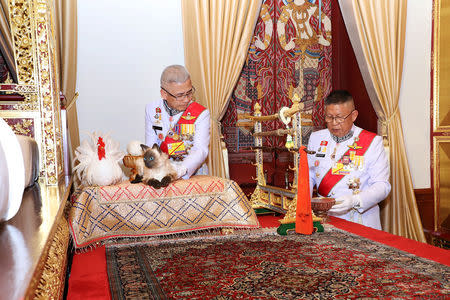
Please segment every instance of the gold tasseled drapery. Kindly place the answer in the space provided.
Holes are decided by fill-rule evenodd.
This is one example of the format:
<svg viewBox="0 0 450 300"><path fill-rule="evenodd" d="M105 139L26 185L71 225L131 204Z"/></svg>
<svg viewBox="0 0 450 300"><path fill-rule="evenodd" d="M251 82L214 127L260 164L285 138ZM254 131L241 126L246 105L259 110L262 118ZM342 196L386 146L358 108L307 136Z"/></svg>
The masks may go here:
<svg viewBox="0 0 450 300"><path fill-rule="evenodd" d="M380 121L379 133L387 139L389 151L392 190L390 195L382 204L381 216L383 229L391 233L424 242L425 238L415 198L410 171L406 155L401 119L398 106L403 67L407 8L407 0L376 0L339 0L340 6L349 35L370 99Z"/></svg>
<svg viewBox="0 0 450 300"><path fill-rule="evenodd" d="M80 144L79 131L76 103L77 94L75 90L76 88L77 64L77 0L55 0L55 12L56 48L57 63L59 78L59 86L66 98L67 122L69 134L70 152L72 159L75 148Z"/></svg>
<svg viewBox="0 0 450 300"><path fill-rule="evenodd" d="M242 67L246 58L261 4L261 0L182 0L183 29L185 56L185 63L194 84L198 88L197 101L207 107L210 111L212 120L210 150L208 158L208 164L211 176L227 177L227 162L224 158L226 154L221 139L221 120L226 110L231 94L241 72Z"/></svg>

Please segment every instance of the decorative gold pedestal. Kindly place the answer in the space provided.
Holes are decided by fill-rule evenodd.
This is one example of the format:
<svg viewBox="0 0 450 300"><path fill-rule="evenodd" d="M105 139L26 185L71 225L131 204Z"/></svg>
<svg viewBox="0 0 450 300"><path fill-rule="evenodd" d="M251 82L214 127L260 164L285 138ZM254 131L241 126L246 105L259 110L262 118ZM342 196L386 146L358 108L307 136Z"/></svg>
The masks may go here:
<svg viewBox="0 0 450 300"><path fill-rule="evenodd" d="M296 93L292 100L293 105L289 108L282 108L279 113L266 116L261 116L261 107L257 102L254 107L254 115L248 115L246 114L238 115L238 119L243 119L250 120L249 122L241 123L245 126L254 125L255 146L254 148L255 154L255 162L257 178L257 185L250 199L254 209L268 209L272 211L285 214L285 216L280 222L284 224L295 222L297 203L297 186L299 158L298 149L302 146L301 135L301 111L304 105L300 102L300 98ZM289 135L289 143L286 144L287 150L294 154L294 158L294 178L290 189L286 189L267 185L264 177L262 145L262 136L278 135L277 136ZM287 129L280 129L268 132L262 132L262 122L274 120L280 118L286 123ZM313 221L322 220L313 214ZM288 127L288 123L293 124Z"/></svg>

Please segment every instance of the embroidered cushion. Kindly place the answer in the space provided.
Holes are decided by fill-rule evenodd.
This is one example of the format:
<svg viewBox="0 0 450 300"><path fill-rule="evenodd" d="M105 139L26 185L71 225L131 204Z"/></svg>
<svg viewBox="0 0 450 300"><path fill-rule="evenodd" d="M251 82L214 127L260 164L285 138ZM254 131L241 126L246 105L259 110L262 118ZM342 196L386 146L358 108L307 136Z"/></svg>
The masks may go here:
<svg viewBox="0 0 450 300"><path fill-rule="evenodd" d="M127 238L163 235L194 231L211 228L222 228L226 227L239 228L255 228L259 227L256 215L245 195L235 181L212 176L196 175L187 180L177 180L165 188L157 189L144 184L131 184L128 180L113 186L86 187L76 192L69 215L70 230L76 248L82 248L98 242L113 241L117 238Z"/></svg>

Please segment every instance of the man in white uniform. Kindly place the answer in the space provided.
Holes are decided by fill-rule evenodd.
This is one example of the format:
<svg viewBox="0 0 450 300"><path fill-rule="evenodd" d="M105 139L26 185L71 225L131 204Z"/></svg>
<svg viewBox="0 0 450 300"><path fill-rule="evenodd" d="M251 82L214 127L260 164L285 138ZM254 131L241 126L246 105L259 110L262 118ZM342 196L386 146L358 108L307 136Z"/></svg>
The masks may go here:
<svg viewBox="0 0 450 300"><path fill-rule="evenodd" d="M208 170L206 164L204 163L209 151L210 129L210 114L207 109L193 100L193 95L196 89L192 86L190 75L183 65L170 65L162 73L160 82L161 86L161 97L162 99L150 102L146 107L145 114L145 142L147 146L152 147L155 143L159 145L164 152L168 153L171 159L175 161L178 166L178 176L184 179L188 179L195 174L208 174Z"/></svg>
<svg viewBox="0 0 450 300"><path fill-rule="evenodd" d="M325 120L328 128L311 134L307 149L316 153L308 155L310 183L311 192L315 184L319 195L336 198L336 204L330 209L329 214L338 217L380 230L381 226L378 203L385 199L391 190L391 186L389 182L389 165L381 137L358 127L353 124L359 114L355 107L353 97L346 91L338 90L331 93L325 101Z"/></svg>

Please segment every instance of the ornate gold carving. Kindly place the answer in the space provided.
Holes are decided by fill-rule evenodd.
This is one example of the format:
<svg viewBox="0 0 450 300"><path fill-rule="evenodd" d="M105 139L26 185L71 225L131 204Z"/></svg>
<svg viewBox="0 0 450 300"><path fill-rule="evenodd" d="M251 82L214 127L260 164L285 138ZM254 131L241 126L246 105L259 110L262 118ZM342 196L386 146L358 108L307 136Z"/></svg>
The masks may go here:
<svg viewBox="0 0 450 300"><path fill-rule="evenodd" d="M450 214L450 191L449 187L450 183L450 103L449 97L450 95L449 83L450 77L449 67L450 63L449 56L450 52L447 45L450 40L450 30L447 25L450 18L450 2L441 0L435 0L433 10L434 25L433 36L433 49L432 53L433 61L433 83L432 116L433 125L432 132L432 145L433 149L431 159L433 174L434 202L434 231L439 232L447 232L450 228L448 221Z"/></svg>
<svg viewBox="0 0 450 300"><path fill-rule="evenodd" d="M14 111L16 118L24 118L32 112L36 112L40 115L35 116L35 134L39 139L40 144L41 174L44 178L47 185L56 185L59 178L63 173L63 148L62 144L59 93L55 60L55 40L52 34L54 26L52 17L53 2L45 0L10 0L9 5L11 24L11 29L18 76L18 84L6 84L0 85L0 90L10 93L19 93L25 97L25 101L8 106L0 115L8 114L8 111ZM16 129L20 131L26 131L25 127Z"/></svg>
<svg viewBox="0 0 450 300"><path fill-rule="evenodd" d="M30 132L31 134L32 132L33 121L30 119L23 119L22 122L14 124L13 127L14 132L23 135L30 136Z"/></svg>
<svg viewBox="0 0 450 300"><path fill-rule="evenodd" d="M35 79L34 50L34 41L33 36L34 30L33 2L30 0L10 0L10 10L11 30L14 47L19 85L20 84L35 85Z"/></svg>
<svg viewBox="0 0 450 300"><path fill-rule="evenodd" d="M296 200L296 198L291 201L289 201L287 206L287 211L284 217L280 222L282 224L295 223L296 219L297 198Z"/></svg>
<svg viewBox="0 0 450 300"><path fill-rule="evenodd" d="M250 119L254 122L255 150L257 185L250 199L252 208L256 209L265 208L276 211L286 213L285 217L281 223L290 223L295 222L297 203L297 186L299 158L299 152L290 150L294 156L294 167L290 168L294 173L294 179L289 188L285 189L267 185L267 181L264 177L264 171L262 147L262 137L261 133L269 133L273 136L274 132L262 132L262 122L276 118L285 119L287 122L283 121L286 125L291 124L293 131L287 131L292 137L294 145L298 150L302 144L301 131L301 111L304 105L300 102L300 98L296 93L292 100L292 106L284 111L283 107L278 114L263 116L261 114L261 107L257 102L254 106L254 115L245 115L245 119ZM284 116L280 117L281 114Z"/></svg>
<svg viewBox="0 0 450 300"><path fill-rule="evenodd" d="M18 104L14 105L14 109L18 110L31 111L38 111L39 109L39 103L38 99L37 94L23 94L24 98L24 101Z"/></svg>
<svg viewBox="0 0 450 300"><path fill-rule="evenodd" d="M9 125L15 134L23 135L28 136L34 138L38 141L38 137L35 134L35 130L34 130L36 126L35 119L32 115L20 117L18 117L12 114L2 114L1 116Z"/></svg>
<svg viewBox="0 0 450 300"><path fill-rule="evenodd" d="M34 268L33 274L26 291L24 299L62 299L64 290L67 264L69 241L70 243L69 225L67 219L69 211L72 203L68 200L73 182L71 179L67 184L65 180L60 180L57 186L52 186L44 185L45 181L40 178L39 183L42 188L41 193L43 200L44 198L48 209L42 211L42 217L45 223L41 225L41 229L44 234L48 233L45 244L40 252L39 260ZM55 205L50 203L56 203L56 212L54 207L50 207Z"/></svg>
<svg viewBox="0 0 450 300"><path fill-rule="evenodd" d="M34 275L25 299L32 299L36 298L43 299L62 299L64 288L66 268L67 266L67 251L70 237L68 223L66 219L62 216L56 231L52 239L47 252L44 252L46 260L42 262L42 274L34 274Z"/></svg>
<svg viewBox="0 0 450 300"><path fill-rule="evenodd" d="M433 166L434 188L434 231L440 231L442 230L447 231L450 229L447 221L449 217L450 207L450 189L448 188L449 184L450 170L450 136L446 135L433 137L433 161L432 159Z"/></svg>
<svg viewBox="0 0 450 300"><path fill-rule="evenodd" d="M261 202L260 200L262 196L261 195L261 191L259 187L259 185L257 185L251 196L250 201L253 208L260 208L261 206Z"/></svg>
<svg viewBox="0 0 450 300"><path fill-rule="evenodd" d="M450 102L449 98L450 94L449 89L450 72L448 67L449 63L449 58L450 51L447 45L450 40L450 29L447 25L449 20L450 4L448 1L436 0L434 3L433 15L434 14L433 47L433 105L432 109L433 113L433 130L436 132L450 132Z"/></svg>
<svg viewBox="0 0 450 300"><path fill-rule="evenodd" d="M14 82L12 78L11 79L11 75L9 71L7 74L7 77L4 82L1 83L4 84L13 84Z"/></svg>
<svg viewBox="0 0 450 300"><path fill-rule="evenodd" d="M43 133L43 145L44 158L46 169L47 184L56 184L58 180L58 176L61 172L63 163L61 154L62 150L57 140L61 131L59 94L56 82L53 77L56 76L55 67L53 57L55 50L54 40L52 39L51 30L52 26L50 17L51 9L46 0L36 0L36 28L37 36L36 40L37 46L37 51L38 67L40 75L39 80L41 108L41 114Z"/></svg>

